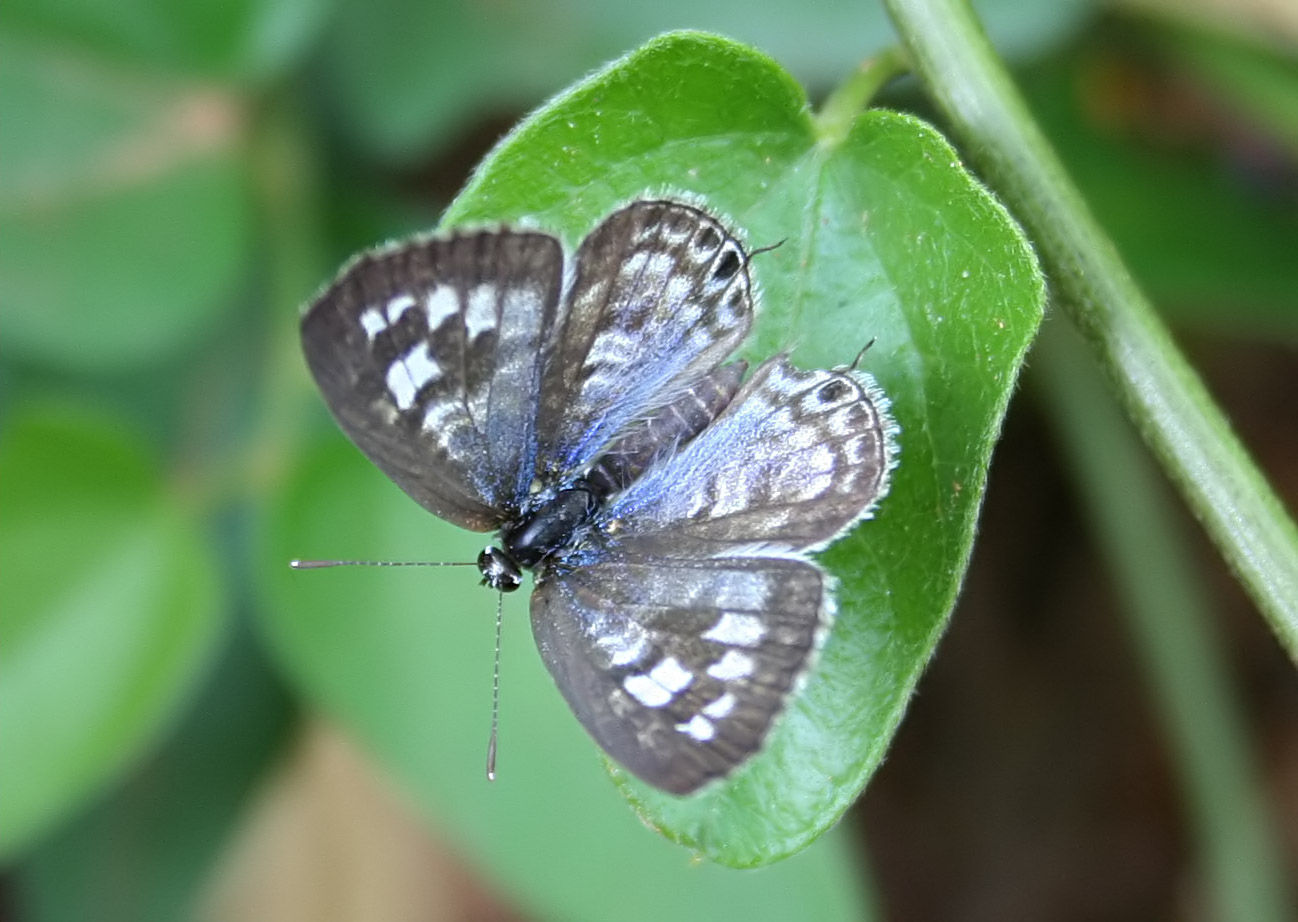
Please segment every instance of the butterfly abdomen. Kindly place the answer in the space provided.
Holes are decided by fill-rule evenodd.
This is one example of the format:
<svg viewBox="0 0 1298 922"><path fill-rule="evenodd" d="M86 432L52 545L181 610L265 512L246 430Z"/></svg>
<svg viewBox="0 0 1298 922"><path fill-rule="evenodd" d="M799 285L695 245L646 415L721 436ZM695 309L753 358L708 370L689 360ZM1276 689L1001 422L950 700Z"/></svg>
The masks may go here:
<svg viewBox="0 0 1298 922"><path fill-rule="evenodd" d="M746 362L739 361L722 366L697 380L670 403L646 415L615 440L597 457L584 479L602 498L623 489L634 481L658 459L673 454L707 427L732 400L739 387L747 366Z"/></svg>

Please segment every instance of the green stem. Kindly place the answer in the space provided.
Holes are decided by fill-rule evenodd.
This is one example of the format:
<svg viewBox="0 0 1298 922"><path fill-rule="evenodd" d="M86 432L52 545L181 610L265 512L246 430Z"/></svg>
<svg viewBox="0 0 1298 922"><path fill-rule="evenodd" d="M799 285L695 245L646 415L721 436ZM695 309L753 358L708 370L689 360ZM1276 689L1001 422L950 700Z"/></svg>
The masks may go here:
<svg viewBox="0 0 1298 922"><path fill-rule="evenodd" d="M833 147L845 140L856 118L886 83L911 69L909 59L903 50L896 46L892 46L863 61L855 71L826 98L814 118L817 134L824 144Z"/></svg>
<svg viewBox="0 0 1298 922"><path fill-rule="evenodd" d="M1288 918L1280 848L1268 816L1258 770L1251 760L1242 708L1231 685L1220 639L1214 634L1212 616L1204 600L1208 597L1166 487L1105 388L1078 335L1057 318L1044 324L1030 374L1050 403L1050 415L1080 490L1082 504L1124 602L1123 606L1171 751L1216 907L1212 917L1236 920L1280 920Z"/></svg>
<svg viewBox="0 0 1298 922"><path fill-rule="evenodd" d="M1235 572L1294 661L1298 663L1298 530L1152 309L1041 134L965 0L884 0L924 83L948 119L967 154L1026 227L1046 267L1058 306L1082 333L1130 418Z"/></svg>

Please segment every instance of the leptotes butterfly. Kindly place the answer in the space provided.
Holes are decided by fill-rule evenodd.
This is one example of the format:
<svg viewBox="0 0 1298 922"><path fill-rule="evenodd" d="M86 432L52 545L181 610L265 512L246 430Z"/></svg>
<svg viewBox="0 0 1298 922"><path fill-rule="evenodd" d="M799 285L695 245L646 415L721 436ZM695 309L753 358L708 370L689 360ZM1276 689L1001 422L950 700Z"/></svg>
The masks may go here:
<svg viewBox="0 0 1298 922"><path fill-rule="evenodd" d="M673 201L635 201L604 218L567 261L559 238L527 229L455 232L388 246L356 257L308 309L301 324L306 359L332 412L352 441L410 496L434 514L467 529L499 533L478 560L484 583L506 592L520 586L522 569L533 570L532 626L542 657L577 718L612 758L652 785L682 795L729 774L759 749L810 665L832 621L834 603L827 573L809 556L870 514L888 487L897 431L884 396L870 376L854 367L803 371L776 355L745 376L745 362L726 362L750 330L754 309L748 252L722 223L697 207Z"/></svg>

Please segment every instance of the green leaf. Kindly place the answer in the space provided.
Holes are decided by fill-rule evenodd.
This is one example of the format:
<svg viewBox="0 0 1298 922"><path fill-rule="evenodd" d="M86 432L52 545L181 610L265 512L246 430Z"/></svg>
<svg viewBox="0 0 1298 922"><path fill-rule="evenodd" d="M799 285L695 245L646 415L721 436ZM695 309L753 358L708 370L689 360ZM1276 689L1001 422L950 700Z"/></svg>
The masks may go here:
<svg viewBox="0 0 1298 922"><path fill-rule="evenodd" d="M683 32L655 40L536 112L491 154L447 215L445 224L493 222L524 217L575 242L614 206L638 196L668 193L706 199L756 246L785 242L754 262L765 296L746 354L756 360L786 348L806 368L845 364L873 338L865 363L891 397L901 431L901 464L878 514L822 556L840 582L838 621L813 675L762 753L734 777L691 798L675 798L619 778L646 824L722 863L748 867L778 860L807 845L837 821L876 768L949 615L967 562L989 458L1025 350L1040 320L1044 286L1031 252L1003 210L962 170L952 149L926 124L891 112L867 111L839 143L822 136L799 87L775 63L745 47L715 37ZM464 653L436 648L447 625L491 606L468 595L473 578L442 574L310 574L276 595L272 629L279 647L309 691L321 696L403 774L419 796L439 811L481 769L472 747L481 739L484 707L464 707L464 678L442 679ZM284 554L472 560L479 542L424 516L429 543L412 539L415 527L365 501L364 527L357 527L360 482L348 480L328 491L347 511L298 509L282 525ZM512 785L526 785L530 811L578 776L594 751L569 717L567 732L531 736L532 718L518 726L519 708L561 708L532 650L520 664L517 639L507 638L502 752ZM377 584L414 579L436 587L428 601L375 596ZM475 629L482 658L467 675L487 676L490 626L481 615ZM381 704L373 700L373 670L401 688ZM453 811L491 810L502 792L460 796L489 806L451 805ZM411 737L435 737L417 749ZM527 680L527 694L510 689Z"/></svg>
<svg viewBox="0 0 1298 922"><path fill-rule="evenodd" d="M53 412L20 411L9 422L0 451L0 561L0 595L5 601L5 616L0 622L0 723L4 727L0 774L6 809L0 812L0 855L10 856L69 815L141 753L167 723L191 688L219 638L219 599L215 571L193 523L157 485L157 473L133 441L107 421Z"/></svg>
<svg viewBox="0 0 1298 922"><path fill-rule="evenodd" d="M213 876L213 868L229 844L231 831L247 813L250 796L264 784L267 771L284 758L285 745L298 736L289 701L264 661L246 624L240 624L176 731L130 775L90 809L46 838L10 870L16 916L30 922L161 922L198 917L193 907Z"/></svg>
<svg viewBox="0 0 1298 922"><path fill-rule="evenodd" d="M197 86L159 86L155 75L122 71L91 58L0 31L0 121L7 126L0 139L0 317L9 353L64 369L97 371L129 369L187 346L236 303L233 294L251 246L247 179L237 153L239 116L234 98Z"/></svg>
<svg viewBox="0 0 1298 922"><path fill-rule="evenodd" d="M0 17L8 26L74 46L94 55L196 76L264 80L284 70L306 51L331 10L334 0L232 0L220 3L157 2L153 0L122 0L107 5L93 0L8 0L0 10Z"/></svg>

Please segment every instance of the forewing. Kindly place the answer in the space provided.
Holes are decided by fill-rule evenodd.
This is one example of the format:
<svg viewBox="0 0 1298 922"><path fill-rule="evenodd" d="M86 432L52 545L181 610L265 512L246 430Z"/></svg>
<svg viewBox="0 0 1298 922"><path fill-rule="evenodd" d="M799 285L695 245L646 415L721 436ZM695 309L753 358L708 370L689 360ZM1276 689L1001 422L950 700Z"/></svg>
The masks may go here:
<svg viewBox="0 0 1298 922"><path fill-rule="evenodd" d="M581 244L576 257L574 281L564 303L541 389L540 464L549 471L566 472L577 469L631 422L674 401L690 384L719 365L740 343L750 327L753 310L747 256L741 244L717 221L697 208L674 202L638 201L608 216Z"/></svg>
<svg viewBox="0 0 1298 922"><path fill-rule="evenodd" d="M756 548L782 553L820 547L868 514L885 492L896 454L895 429L885 397L866 373L850 369L801 371L778 356L761 365L717 419L677 453L661 461L611 500L604 514L606 527L626 554L671 554L676 556L743 555Z"/></svg>
<svg viewBox="0 0 1298 922"><path fill-rule="evenodd" d="M499 231L418 240L361 255L311 306L302 320L302 340L308 364L335 418L354 443L407 493L433 513L467 528L484 531L500 524L503 511L516 505L531 484L535 454L535 423L544 337L555 321L562 282L563 254L557 239L543 234Z"/></svg>
<svg viewBox="0 0 1298 922"><path fill-rule="evenodd" d="M531 600L531 621L542 658L579 721L612 758L648 783L677 794L689 794L710 780L727 775L759 749L818 648L829 622L823 571L808 561L784 557L695 560L651 559L592 562L565 572L542 572Z"/></svg>

